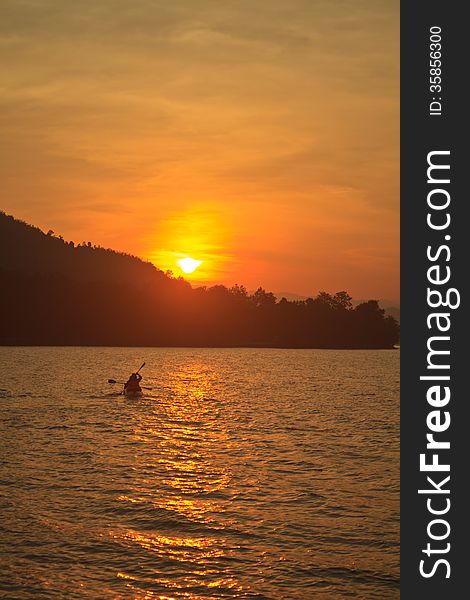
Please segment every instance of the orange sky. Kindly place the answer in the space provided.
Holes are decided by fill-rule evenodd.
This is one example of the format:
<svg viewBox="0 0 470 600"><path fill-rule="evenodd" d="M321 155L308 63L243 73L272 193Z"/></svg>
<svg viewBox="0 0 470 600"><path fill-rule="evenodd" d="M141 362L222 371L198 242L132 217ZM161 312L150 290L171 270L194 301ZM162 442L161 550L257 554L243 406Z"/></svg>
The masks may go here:
<svg viewBox="0 0 470 600"><path fill-rule="evenodd" d="M196 282L243 283L249 290L261 285L276 292L315 294L319 291L347 290L356 298L399 298L399 0L225 0L177 0L170 2L147 0L73 0L4 0L0 9L0 46L2 55L1 164L2 209L46 230L51 229L74 241L89 241L151 259L158 267L180 273L176 260L187 255L204 262L190 279Z"/></svg>

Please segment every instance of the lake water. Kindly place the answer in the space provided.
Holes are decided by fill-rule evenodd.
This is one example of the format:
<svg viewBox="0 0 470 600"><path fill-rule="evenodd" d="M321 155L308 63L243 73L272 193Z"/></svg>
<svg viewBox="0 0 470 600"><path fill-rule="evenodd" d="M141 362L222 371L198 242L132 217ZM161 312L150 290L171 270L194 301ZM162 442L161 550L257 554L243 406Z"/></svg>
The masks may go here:
<svg viewBox="0 0 470 600"><path fill-rule="evenodd" d="M0 433L2 462L0 469L0 597L11 599L206 599L243 598L283 600L355 598L378 599L399 598L399 351L351 351L244 349L54 348L0 348ZM119 394L121 386L107 384L107 378L124 379L145 360L143 383L151 387L141 398L128 399Z"/></svg>

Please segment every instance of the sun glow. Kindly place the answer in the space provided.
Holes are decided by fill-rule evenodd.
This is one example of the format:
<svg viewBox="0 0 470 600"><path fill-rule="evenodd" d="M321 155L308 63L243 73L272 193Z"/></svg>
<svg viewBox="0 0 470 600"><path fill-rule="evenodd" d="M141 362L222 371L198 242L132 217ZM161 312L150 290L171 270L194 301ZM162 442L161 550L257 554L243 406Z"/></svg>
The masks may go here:
<svg viewBox="0 0 470 600"><path fill-rule="evenodd" d="M190 274L194 272L202 263L202 261L198 260L196 260L190 257L186 257L179 260L177 262L182 271L186 274Z"/></svg>
<svg viewBox="0 0 470 600"><path fill-rule="evenodd" d="M226 211L222 212L219 207L209 203L188 205L181 210L169 212L161 217L147 240L147 248L142 250L141 254L161 270L175 276L181 276L192 284L203 285L233 281L232 272L236 261L233 252L234 248L232 228L236 227L233 216Z"/></svg>

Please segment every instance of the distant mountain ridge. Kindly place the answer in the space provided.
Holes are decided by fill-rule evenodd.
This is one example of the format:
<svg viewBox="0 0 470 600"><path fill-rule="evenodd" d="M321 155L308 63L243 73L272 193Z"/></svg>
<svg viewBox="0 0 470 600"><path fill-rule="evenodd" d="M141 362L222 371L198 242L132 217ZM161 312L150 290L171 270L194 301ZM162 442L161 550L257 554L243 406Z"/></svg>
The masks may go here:
<svg viewBox="0 0 470 600"><path fill-rule="evenodd" d="M39 229L0 212L0 275L4 283L0 297L0 345L62 345L244 347L335 348L392 348L399 340L399 329L396 319L387 316L374 299L354 306L349 295L343 291L332 294L320 292L317 297L288 302L261 288L250 294L241 284L228 288L222 285L194 288L182 278L175 278L136 257L95 246L88 242L76 245L50 232L44 233Z"/></svg>

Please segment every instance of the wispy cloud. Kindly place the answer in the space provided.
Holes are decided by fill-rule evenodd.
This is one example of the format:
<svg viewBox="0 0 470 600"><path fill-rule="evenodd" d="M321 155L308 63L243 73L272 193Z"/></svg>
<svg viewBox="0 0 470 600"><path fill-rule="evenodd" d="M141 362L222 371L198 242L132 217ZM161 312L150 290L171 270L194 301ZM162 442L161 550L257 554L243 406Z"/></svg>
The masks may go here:
<svg viewBox="0 0 470 600"><path fill-rule="evenodd" d="M27 219L56 228L62 224L68 237L100 236L105 244L136 252L144 251L144 241L173 209L189 215L192 207L211 202L232 225L232 238L241 242L229 252L255 264L262 256L262 267L246 275L278 288L310 281L320 262L330 262L339 273L344 256L361 256L361 246L398 263L398 0L271 0L181 0L174 2L115 0L4 0L0 9L0 37L2 96L1 128L4 208ZM396 295L399 271L394 267L382 295ZM368 266L369 280L377 280L377 264ZM127 227L137 228L141 237L123 235ZM377 239L372 245L363 238L368 228ZM260 242L259 227L266 218L271 229L261 226L266 242ZM282 257L282 244L287 245L290 263ZM288 213L290 233L281 231ZM342 234L336 240L332 227Z"/></svg>

